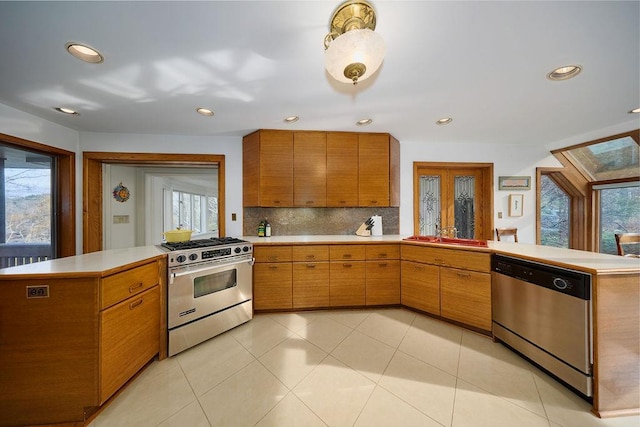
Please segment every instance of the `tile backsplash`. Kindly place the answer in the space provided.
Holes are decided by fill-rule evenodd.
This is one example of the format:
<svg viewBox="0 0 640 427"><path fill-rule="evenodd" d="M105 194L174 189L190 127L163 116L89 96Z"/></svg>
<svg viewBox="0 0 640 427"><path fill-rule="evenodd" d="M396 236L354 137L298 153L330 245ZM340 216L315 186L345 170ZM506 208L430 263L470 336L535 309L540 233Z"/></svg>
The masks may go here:
<svg viewBox="0 0 640 427"><path fill-rule="evenodd" d="M382 215L383 234L399 234L399 207L380 208L370 207L361 208L244 208L243 215L243 235L257 235L257 229L260 221L267 219L271 225L273 236L284 235L354 235L358 227L372 215Z"/></svg>

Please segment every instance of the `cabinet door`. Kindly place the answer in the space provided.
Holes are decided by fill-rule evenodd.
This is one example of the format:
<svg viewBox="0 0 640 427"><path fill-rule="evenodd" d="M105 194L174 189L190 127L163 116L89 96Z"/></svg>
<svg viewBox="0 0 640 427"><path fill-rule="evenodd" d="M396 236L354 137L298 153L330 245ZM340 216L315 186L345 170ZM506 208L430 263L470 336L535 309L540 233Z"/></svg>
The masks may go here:
<svg viewBox="0 0 640 427"><path fill-rule="evenodd" d="M436 266L427 264L410 261L401 261L401 303L403 305L436 315L440 315L440 268Z"/></svg>
<svg viewBox="0 0 640 427"><path fill-rule="evenodd" d="M294 196L294 206L301 207L326 207L326 164L327 160L326 143L326 134L323 132L294 132L293 152L294 170L293 190Z"/></svg>
<svg viewBox="0 0 640 427"><path fill-rule="evenodd" d="M354 133L328 133L326 142L327 168L327 207L358 207L358 134Z"/></svg>
<svg viewBox="0 0 640 427"><path fill-rule="evenodd" d="M260 131L260 206L269 207L289 207L293 206L293 133L288 131Z"/></svg>
<svg viewBox="0 0 640 427"><path fill-rule="evenodd" d="M389 206L389 169L390 165L389 160L389 135L385 134L359 134L359 141L358 145L359 157L358 167L359 171L359 177L358 181L359 189L359 206L363 207L374 206Z"/></svg>
<svg viewBox="0 0 640 427"><path fill-rule="evenodd" d="M366 305L387 305L400 304L400 261L396 260L376 260L376 261L366 261Z"/></svg>
<svg viewBox="0 0 640 427"><path fill-rule="evenodd" d="M108 276L102 279L100 288L101 308L102 310L154 286L158 284L158 266L156 262L151 263Z"/></svg>
<svg viewBox="0 0 640 427"><path fill-rule="evenodd" d="M442 316L457 321L485 330L491 330L491 277L489 273L482 273L450 268L441 268L441 298Z"/></svg>
<svg viewBox="0 0 640 427"><path fill-rule="evenodd" d="M309 308L328 307L330 304L330 292L329 283L330 271L328 262L311 262L307 263L294 263L292 267L293 279L293 308Z"/></svg>
<svg viewBox="0 0 640 427"><path fill-rule="evenodd" d="M157 286L143 293L130 298L101 312L100 319L100 401L102 404L115 392L139 371L155 354L159 353L160 321L160 288Z"/></svg>
<svg viewBox="0 0 640 427"><path fill-rule="evenodd" d="M292 309L292 264L290 263L255 263L253 268L254 280L253 301L255 310L288 309Z"/></svg>
<svg viewBox="0 0 640 427"><path fill-rule="evenodd" d="M366 289L365 282L365 261L347 261L345 262L330 262L330 304L332 307L347 306L364 306L366 301L365 296Z"/></svg>

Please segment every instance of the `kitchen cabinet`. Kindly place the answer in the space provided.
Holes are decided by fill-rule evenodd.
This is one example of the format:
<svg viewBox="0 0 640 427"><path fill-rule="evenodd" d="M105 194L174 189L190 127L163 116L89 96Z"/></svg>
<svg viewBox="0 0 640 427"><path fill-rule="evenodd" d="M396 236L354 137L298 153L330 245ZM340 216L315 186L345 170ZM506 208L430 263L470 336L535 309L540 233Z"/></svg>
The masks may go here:
<svg viewBox="0 0 640 427"><path fill-rule="evenodd" d="M163 291L166 285L166 257L161 257L120 267L115 271L101 272L21 275L16 277L3 276L0 285L0 311L4 317L0 323L2 383L9 386L0 388L0 425L32 425L82 422L156 356L166 357L166 349L160 348L166 328L163 328Z"/></svg>
<svg viewBox="0 0 640 427"><path fill-rule="evenodd" d="M326 150L327 172L326 180L327 202L327 207L351 207L358 206L358 133L334 132L328 132L326 138Z"/></svg>
<svg viewBox="0 0 640 427"><path fill-rule="evenodd" d="M366 275L365 252L365 245L330 245L330 307L364 306L366 302Z"/></svg>
<svg viewBox="0 0 640 427"><path fill-rule="evenodd" d="M389 134L382 133L378 134L302 131L259 130L243 137L243 207L380 207L399 206L399 142Z"/></svg>
<svg viewBox="0 0 640 427"><path fill-rule="evenodd" d="M255 263L253 267L253 302L255 310L266 310L291 309L293 296L292 289L292 246L254 246L254 253Z"/></svg>
<svg viewBox="0 0 640 427"><path fill-rule="evenodd" d="M400 292L400 250L399 245L365 245L366 271L365 275L366 291L366 306L379 305L397 305L401 303Z"/></svg>
<svg viewBox="0 0 640 427"><path fill-rule="evenodd" d="M294 206L299 207L325 207L327 199L327 140L325 132L294 132L293 155L294 167L293 182Z"/></svg>
<svg viewBox="0 0 640 427"><path fill-rule="evenodd" d="M329 259L329 245L305 245L303 246L293 246L292 251L293 264L292 269L293 278L292 283L293 298L292 302L293 308L317 308L328 307L330 304L330 291L329 282L330 278Z"/></svg>
<svg viewBox="0 0 640 427"><path fill-rule="evenodd" d="M388 134L368 134L360 133L358 137L358 182L359 206L364 207L377 206L382 207L399 206L399 144L397 140Z"/></svg>
<svg viewBox="0 0 640 427"><path fill-rule="evenodd" d="M289 131L269 130L260 130L243 137L243 206L280 207L293 207L293 133Z"/></svg>
<svg viewBox="0 0 640 427"><path fill-rule="evenodd" d="M455 321L487 331L491 331L491 294L490 253L415 245L402 245L402 304Z"/></svg>

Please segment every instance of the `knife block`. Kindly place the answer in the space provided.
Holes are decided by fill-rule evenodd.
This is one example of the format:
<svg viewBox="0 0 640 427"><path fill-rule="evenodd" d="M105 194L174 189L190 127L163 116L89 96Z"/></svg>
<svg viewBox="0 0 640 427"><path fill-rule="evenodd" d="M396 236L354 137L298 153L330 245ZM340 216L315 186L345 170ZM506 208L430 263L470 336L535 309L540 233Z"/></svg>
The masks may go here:
<svg viewBox="0 0 640 427"><path fill-rule="evenodd" d="M367 225L364 223L362 223L356 232L356 235L364 237L368 237L371 236L371 230L369 230L367 229Z"/></svg>

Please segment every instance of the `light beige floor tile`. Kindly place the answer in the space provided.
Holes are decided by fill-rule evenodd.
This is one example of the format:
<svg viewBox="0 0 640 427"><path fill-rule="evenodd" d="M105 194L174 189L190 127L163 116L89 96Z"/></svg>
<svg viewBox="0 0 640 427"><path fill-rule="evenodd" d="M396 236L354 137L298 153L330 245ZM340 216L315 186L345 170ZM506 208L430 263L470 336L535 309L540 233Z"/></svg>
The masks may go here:
<svg viewBox="0 0 640 427"><path fill-rule="evenodd" d="M536 368L533 368L535 381L537 385L548 417L550 421L564 427L640 427L640 416L608 418L602 419L594 415L591 411L592 405L575 394L562 384Z"/></svg>
<svg viewBox="0 0 640 427"><path fill-rule="evenodd" d="M261 419L288 393L288 389L279 381L259 362L255 361L232 376L199 398L201 404L212 426L253 426Z"/></svg>
<svg viewBox="0 0 640 427"><path fill-rule="evenodd" d="M256 357L259 357L278 344L288 338L295 334L288 329L272 319L267 315L256 315L252 320L230 331L231 335L251 353Z"/></svg>
<svg viewBox="0 0 640 427"><path fill-rule="evenodd" d="M451 423L455 392L456 377L401 352L396 352L385 372L378 384L420 411L441 424L447 426Z"/></svg>
<svg viewBox="0 0 640 427"><path fill-rule="evenodd" d="M180 367L174 364L173 368L167 369L161 368L149 376L141 375L122 392L95 420L95 427L101 427L114 426L118 427L127 426L154 426L165 420L195 400L195 396Z"/></svg>
<svg viewBox="0 0 640 427"><path fill-rule="evenodd" d="M458 379L457 384L452 427L459 427L470 426L477 427L548 427L549 423L546 417L538 415L497 396L463 381Z"/></svg>
<svg viewBox="0 0 640 427"><path fill-rule="evenodd" d="M438 427L442 425L435 421L384 389L377 386L354 425L356 427L386 427L391 426L414 427Z"/></svg>
<svg viewBox="0 0 640 427"><path fill-rule="evenodd" d="M294 332L306 327L309 323L318 317L318 314L315 312L301 312L297 313L277 313L269 314L269 317L277 322L283 326Z"/></svg>
<svg viewBox="0 0 640 427"><path fill-rule="evenodd" d="M297 427L301 426L308 427L324 427L327 425L318 417L292 393L288 393L255 427Z"/></svg>
<svg viewBox="0 0 640 427"><path fill-rule="evenodd" d="M320 316L328 317L342 324L351 328L356 328L360 324L368 317L371 312L370 310L352 309L354 310L336 310L320 311L316 313Z"/></svg>
<svg viewBox="0 0 640 427"><path fill-rule="evenodd" d="M211 427L198 401L195 401L176 413L168 419L157 426L159 427Z"/></svg>
<svg viewBox="0 0 640 427"><path fill-rule="evenodd" d="M225 333L189 349L173 357L178 361L196 395L200 396L256 359L253 356L229 334Z"/></svg>
<svg viewBox="0 0 640 427"><path fill-rule="evenodd" d="M296 386L293 391L297 397L327 424L331 426L352 426L367 401L375 386L373 382L345 365L331 356L327 356L311 373Z"/></svg>
<svg viewBox="0 0 640 427"><path fill-rule="evenodd" d="M415 313L406 310L398 309L389 309L385 310L374 310L356 329L360 332L385 343L395 348L400 344L415 317Z"/></svg>
<svg viewBox="0 0 640 427"><path fill-rule="evenodd" d="M327 355L327 353L299 336L295 336L282 342L259 358L260 362L284 384L290 389L294 387L320 363Z"/></svg>
<svg viewBox="0 0 640 427"><path fill-rule="evenodd" d="M417 316L397 349L427 363L443 370L453 375L457 374L462 333L462 328L448 324L442 321L421 316Z"/></svg>
<svg viewBox="0 0 640 427"><path fill-rule="evenodd" d="M479 387L537 414L545 416L545 412L531 370L531 365L518 355L501 344L495 343L490 339L464 330L463 334L458 373L460 379Z"/></svg>
<svg viewBox="0 0 640 427"><path fill-rule="evenodd" d="M349 336L336 347L331 354L334 357L360 373L375 382L379 380L395 352L394 348L354 330Z"/></svg>
<svg viewBox="0 0 640 427"><path fill-rule="evenodd" d="M348 327L329 318L322 317L317 319L316 319L304 328L298 331L298 335L302 337L320 348L326 352L330 352L351 333L353 329Z"/></svg>

